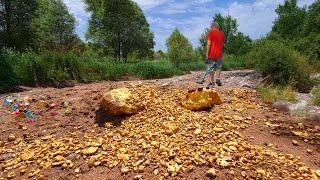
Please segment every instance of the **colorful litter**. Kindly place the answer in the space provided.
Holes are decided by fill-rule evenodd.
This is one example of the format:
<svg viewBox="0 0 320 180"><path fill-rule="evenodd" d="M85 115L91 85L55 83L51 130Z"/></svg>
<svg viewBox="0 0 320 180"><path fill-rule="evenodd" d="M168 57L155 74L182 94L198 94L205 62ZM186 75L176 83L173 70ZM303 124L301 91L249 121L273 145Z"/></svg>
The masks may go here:
<svg viewBox="0 0 320 180"><path fill-rule="evenodd" d="M31 120L33 122L36 121L37 117L36 115L30 108L29 98L27 97L26 97L23 99L12 97L8 97L3 100L3 102L4 106L9 107L11 108L12 112L11 114L13 115L17 118L19 118L23 119L24 118L28 120L29 125Z"/></svg>

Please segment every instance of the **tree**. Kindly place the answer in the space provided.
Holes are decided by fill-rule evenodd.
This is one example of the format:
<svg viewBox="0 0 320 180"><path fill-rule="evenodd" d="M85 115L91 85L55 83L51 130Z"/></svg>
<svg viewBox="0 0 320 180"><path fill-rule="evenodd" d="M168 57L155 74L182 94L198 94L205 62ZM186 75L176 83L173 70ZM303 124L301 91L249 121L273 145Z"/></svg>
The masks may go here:
<svg viewBox="0 0 320 180"><path fill-rule="evenodd" d="M167 40L167 43L166 43L168 51L168 57L173 63L177 65L184 62L190 61L192 60L193 50L192 46L188 39L177 29L175 29Z"/></svg>
<svg viewBox="0 0 320 180"><path fill-rule="evenodd" d="M33 20L33 26L36 33L38 46L42 49L52 49L61 51L70 50L79 43L81 43L80 40L75 33L75 19L69 12L67 7L62 0L38 0L39 3L39 7L37 11L37 16Z"/></svg>
<svg viewBox="0 0 320 180"><path fill-rule="evenodd" d="M307 16L304 31L306 36L313 33L318 34L320 33L320 0L318 0L311 5L310 6L307 13Z"/></svg>
<svg viewBox="0 0 320 180"><path fill-rule="evenodd" d="M301 8L297 6L297 0L286 0L284 4L283 5L279 5L277 9L276 8L276 12L278 15L277 19L275 20L274 25L271 31L279 34L284 38L287 39L291 39L299 37L303 34L303 29L307 13L306 12L306 8Z"/></svg>
<svg viewBox="0 0 320 180"><path fill-rule="evenodd" d="M0 0L0 48L6 47L13 48L20 50L24 50L27 48L34 48L34 34L31 27L31 23L32 19L35 15L37 7L37 0Z"/></svg>
<svg viewBox="0 0 320 180"><path fill-rule="evenodd" d="M239 55L243 55L247 53L251 50L252 46L252 40L248 37L250 36L245 36L243 33L239 32L234 36L231 36L230 40L229 41L225 46L225 50L228 54Z"/></svg>
<svg viewBox="0 0 320 180"><path fill-rule="evenodd" d="M122 58L127 59L128 55L133 52L137 52L139 57L153 56L154 36L150 29L149 25L140 7L136 3L131 0L84 0L87 5L87 9L91 14L89 22L89 28L87 34L87 39L93 43L99 45L104 48L105 55L111 55L120 59Z"/></svg>
<svg viewBox="0 0 320 180"><path fill-rule="evenodd" d="M225 35L225 39L227 43L228 43L233 36L235 36L238 31L238 27L237 20L233 18L229 15L228 16L224 16L219 13L218 14L217 13L213 19L219 25L221 29L224 33Z"/></svg>

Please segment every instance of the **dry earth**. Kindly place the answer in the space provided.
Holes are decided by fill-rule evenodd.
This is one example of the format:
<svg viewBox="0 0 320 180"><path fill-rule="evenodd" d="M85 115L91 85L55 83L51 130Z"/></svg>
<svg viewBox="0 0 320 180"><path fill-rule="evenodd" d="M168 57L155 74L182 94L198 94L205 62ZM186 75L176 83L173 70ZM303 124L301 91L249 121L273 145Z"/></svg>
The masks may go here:
<svg viewBox="0 0 320 180"><path fill-rule="evenodd" d="M172 179L210 179L205 172L209 169L214 167L217 179L316 179L315 170L320 170L320 122L291 115L283 112L279 112L260 101L259 97L254 90L246 87L252 87L261 80L259 76L251 71L233 71L223 73L223 80L224 86L217 89L225 103L210 110L201 112L193 112L182 109L179 105L179 98L189 89L193 89L198 87L194 82L201 73L197 72L182 76L158 80L142 80L95 83L60 89L50 88L35 88L16 94L6 94L1 97L12 96L28 97L33 100L31 104L38 115L37 121L31 125L23 120L17 120L10 114L10 110L0 104L0 128L1 134L0 141L0 179L34 179L153 179L165 178ZM118 87L128 86L131 84L142 84L156 87L159 100L149 109L131 117L111 117L99 109L100 98L106 91ZM35 106L40 101L59 104L56 108L42 110ZM175 126L173 133L166 133L167 124ZM71 112L67 114L63 102L68 102ZM94 152L85 152L88 148ZM9 135L14 136L9 142Z"/></svg>

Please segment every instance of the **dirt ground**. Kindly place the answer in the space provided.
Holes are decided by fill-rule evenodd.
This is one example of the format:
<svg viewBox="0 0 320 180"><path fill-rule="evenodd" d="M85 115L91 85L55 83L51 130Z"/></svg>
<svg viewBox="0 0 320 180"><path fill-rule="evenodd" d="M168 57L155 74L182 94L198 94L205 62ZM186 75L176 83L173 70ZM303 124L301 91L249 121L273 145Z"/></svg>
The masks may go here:
<svg viewBox="0 0 320 180"><path fill-rule="evenodd" d="M44 110L34 109L38 116L37 121L31 125L24 121L19 121L12 116L10 110L1 104L0 107L0 129L1 133L0 140L0 162L2 166L10 160L20 155L16 148L22 140L26 144L40 140L49 136L58 138L70 133L78 137L84 137L88 133L103 137L102 134L106 132L105 124L106 114L99 109L100 100L103 94L109 90L114 88L127 86L132 83L136 84L155 85L160 88L160 92L165 92L175 88L179 88L186 91L200 86L194 83L200 72L193 72L190 74L167 79L153 80L138 80L113 82L109 81L105 82L88 84L83 84L72 87L59 89L53 88L33 88L23 92L1 95L1 99L7 96L17 96L24 97L28 96L34 104L40 101L59 104L55 108ZM250 98L250 102L255 102L264 108L254 109L245 109L236 115L246 119L241 123L237 124L242 137L248 143L269 149L279 154L289 154L298 159L311 170L320 170L320 122L295 116L269 108L267 104L262 103L253 89L246 88L260 81L259 77L250 71L236 71L234 72L224 72L222 80L224 86L216 88L226 104L231 106L232 97L230 95L230 91L237 88L244 89L253 94ZM42 169L29 179L34 179L140 179L135 175L142 175L142 179L159 179L160 175L155 175L152 165L148 166L141 172L131 171L127 173L122 173L120 164L115 167L111 168L107 166L99 166L89 167L83 158L71 151L66 158L74 160L74 166L68 169L64 169L60 167L50 167ZM246 179L241 168L236 166L224 168L209 163L196 167L191 171L178 173L175 177L168 176L167 179L211 179L206 175L206 171L213 166L217 171L217 175L216 179ZM11 172L14 172L13 179L28 179L28 174L35 168L31 162L26 162L26 173L21 173L16 169L6 169L2 167L0 170L0 179L6 179ZM228 116L234 116L236 113L232 111L228 112L216 105L211 111L216 114L222 114ZM69 115L65 115L65 109L62 104L67 101L70 105L71 111ZM307 132L308 136L299 135L292 132ZM7 140L10 135L14 135L17 140L11 141ZM256 179L269 179L263 176ZM294 145L293 140L297 141L298 145ZM165 167L159 167L160 171ZM76 172L78 168L82 172Z"/></svg>

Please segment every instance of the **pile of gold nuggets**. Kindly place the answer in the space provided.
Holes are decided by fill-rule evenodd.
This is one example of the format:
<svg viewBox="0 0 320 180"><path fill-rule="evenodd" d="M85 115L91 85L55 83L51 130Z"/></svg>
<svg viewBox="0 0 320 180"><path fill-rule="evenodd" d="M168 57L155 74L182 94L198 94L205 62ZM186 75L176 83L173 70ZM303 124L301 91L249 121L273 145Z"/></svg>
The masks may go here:
<svg viewBox="0 0 320 180"><path fill-rule="evenodd" d="M130 114L122 122L121 126L115 127L111 122L105 124L105 132L100 134L89 132L83 137L74 132L69 133L62 137L56 137L49 135L30 142L25 142L19 138L15 139L10 148L0 148L0 154L11 152L17 153L11 158L1 163L1 167L7 179L19 176L34 178L41 177L43 171L49 168L59 168L75 172L75 176L79 177L83 171L79 167L80 162L84 162L91 168L102 166L110 168L120 167L122 175L130 172L143 173L146 169L151 168L154 175L162 179L172 176L193 171L197 166L210 168L214 168L218 171L226 168L235 179L316 179L320 175L319 171L312 170L292 155L278 153L271 149L254 145L244 140L239 131L243 124L249 124L255 120L246 116L245 110L268 110L268 108L250 98L257 95L253 90L239 89L233 89L227 92L231 98L224 103L205 111L192 111L183 107L183 101L188 101L188 94L185 90L177 89L161 90L154 86L134 85L122 89L110 91L113 96L121 95L122 99L118 101L114 99L109 101L104 98L111 98L110 93L104 96L101 105L106 111L115 115L121 114L117 110ZM112 101L119 106L110 108ZM73 155L78 158L69 158ZM219 108L218 112L215 107Z"/></svg>

